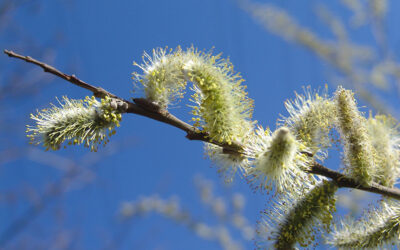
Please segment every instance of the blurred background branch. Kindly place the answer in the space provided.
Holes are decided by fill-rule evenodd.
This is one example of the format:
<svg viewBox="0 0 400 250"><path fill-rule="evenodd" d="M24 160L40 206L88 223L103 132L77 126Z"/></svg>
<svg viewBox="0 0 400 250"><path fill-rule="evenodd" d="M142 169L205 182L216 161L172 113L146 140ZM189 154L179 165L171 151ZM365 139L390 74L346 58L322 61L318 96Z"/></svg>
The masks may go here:
<svg viewBox="0 0 400 250"><path fill-rule="evenodd" d="M356 90L357 94L370 104L379 112L386 113L398 117L397 109L390 102L384 101L389 93L396 91L399 95L400 85L400 65L388 44L385 23L385 19L389 3L385 0L370 0L366 1L358 0L345 0L341 1L344 7L349 9L353 14L349 20L345 20L341 15L330 10L331 9L323 4L314 5L316 15L329 31L332 38L328 39L307 27L300 24L296 17L291 15L284 9L271 4L262 4L254 1L240 0L241 7L245 10L268 31L288 41L305 48L312 52L322 60L328 62L333 69L330 82L343 85ZM355 41L351 35L355 33L354 30L368 27L373 35L371 41L362 40L362 42Z"/></svg>

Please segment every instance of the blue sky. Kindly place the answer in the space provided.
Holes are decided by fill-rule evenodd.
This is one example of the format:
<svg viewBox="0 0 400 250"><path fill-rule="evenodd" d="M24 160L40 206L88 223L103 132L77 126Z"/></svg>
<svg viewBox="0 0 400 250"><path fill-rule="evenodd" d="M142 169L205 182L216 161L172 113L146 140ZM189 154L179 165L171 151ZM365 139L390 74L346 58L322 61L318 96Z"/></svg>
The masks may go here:
<svg viewBox="0 0 400 250"><path fill-rule="evenodd" d="M28 38L25 43L33 42L39 48L54 48L54 66L68 73L73 73L86 82L100 86L124 98L137 97L139 93L133 93L131 73L137 69L132 64L134 60L140 62L143 52L159 47L194 47L207 50L214 48L215 53L222 52L224 57L229 57L236 70L242 73L248 87L249 96L255 100L254 119L264 126L275 128L275 123L280 113L285 114L283 101L294 96L294 91L302 92L302 86L321 87L326 83L330 84L329 66L310 52L267 32L232 0L179 0L159 1L152 0L120 1L66 1L40 0L38 9L29 1L12 12L13 20ZM161 197L179 196L182 205L200 218L207 218L193 184L194 175L199 174L216 182L218 187L216 191L222 195L240 191L247 199L246 214L251 223L255 223L269 198L250 189L245 180L237 178L230 190L222 189L221 180L209 160L204 157L202 143L185 140L184 133L166 125L139 116L125 115L116 135L112 137L114 152L102 148L95 154L82 147L72 147L52 153L71 160L85 167L84 157L91 159L101 155L99 162L89 168L96 176L90 176L87 184L75 187L50 203L14 241L31 237L45 241L57 230L65 228L73 232L77 242L74 248L85 249L101 249L107 240L122 230L115 216L122 201L134 200L143 195L157 194ZM6 193L16 189L19 202L13 205L0 204L0 230L25 211L28 203L22 190L34 188L39 196L50 183L59 179L64 171L42 164L47 155L41 147L32 150L37 157L23 157L0 166L0 192ZM122 249L219 249L217 244L204 241L183 227L159 216L153 214L136 220L122 245ZM14 139L20 145L28 144L24 134L25 124L30 123L29 114L64 95L73 98L82 98L91 94L60 79L51 78L51 82L28 100L9 100L17 112ZM316 19L312 6L321 1L267 1L282 7L298 18L299 22L327 37L331 37L324 25ZM0 42L2 47L35 56L28 48L19 51L21 41L4 32ZM170 111L188 122L189 117L183 103ZM350 16L339 4L322 1L344 18ZM5 68L24 63L1 56L0 61ZM394 47L398 46L398 31L389 34ZM362 31L356 39L362 40L370 35ZM32 70L35 66L25 65L24 71ZM394 17L390 14L391 23L395 22ZM246 247L253 248L251 241Z"/></svg>

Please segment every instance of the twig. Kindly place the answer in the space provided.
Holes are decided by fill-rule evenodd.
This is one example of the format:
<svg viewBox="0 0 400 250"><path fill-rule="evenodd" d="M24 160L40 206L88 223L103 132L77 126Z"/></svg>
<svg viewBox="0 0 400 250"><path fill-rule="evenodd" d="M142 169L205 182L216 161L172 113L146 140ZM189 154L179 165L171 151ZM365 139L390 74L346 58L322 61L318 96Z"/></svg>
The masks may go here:
<svg viewBox="0 0 400 250"><path fill-rule="evenodd" d="M4 53L8 55L10 57L12 57L24 60L27 62L35 64L39 66L46 72L50 73L66 80L78 86L86 89L92 92L97 97L103 97L107 95L116 98L116 96L110 93L99 87L96 87L89 84L79 79L74 75L68 75L49 65L34 59L28 56L23 56L16 53L12 51L4 50Z"/></svg>
<svg viewBox="0 0 400 250"><path fill-rule="evenodd" d="M314 162L311 168L308 172L314 174L321 175L329 178L336 182L339 187L353 188L366 191L383 195L400 200L400 189L394 188L390 188L376 183L372 183L367 185L361 184L357 181L344 175L344 174L338 172L325 167L321 164Z"/></svg>
<svg viewBox="0 0 400 250"><path fill-rule="evenodd" d="M102 97L109 96L121 101L127 105L125 112L136 114L143 116L168 124L184 131L187 133L186 137L190 140L197 140L202 141L220 146L225 150L223 152L241 154L242 149L242 145L235 143L230 144L224 143L220 143L211 140L207 133L199 131L194 127L184 122L168 112L168 111L144 98L137 98L132 100L135 102L131 102L110 93L102 88L91 85L79 79L74 75L68 75L51 66L27 56L20 55L12 51L4 50L4 53L11 57L25 60L26 62L35 64L43 68L44 71L53 74L78 86L86 89L92 92L97 97ZM310 167L309 173L324 176L331 179L337 183L339 187L353 188L383 195L400 200L400 189L394 188L389 188L376 183L368 184L363 184L356 180L348 177L338 172L325 167L315 161Z"/></svg>

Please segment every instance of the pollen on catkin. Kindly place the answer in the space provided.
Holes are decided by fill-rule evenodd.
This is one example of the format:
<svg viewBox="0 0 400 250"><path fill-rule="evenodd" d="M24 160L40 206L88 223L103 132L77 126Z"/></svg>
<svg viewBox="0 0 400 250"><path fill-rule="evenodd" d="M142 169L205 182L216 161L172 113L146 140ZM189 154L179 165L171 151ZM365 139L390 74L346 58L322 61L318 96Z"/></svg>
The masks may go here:
<svg viewBox="0 0 400 250"><path fill-rule="evenodd" d="M143 63L141 64L134 62L134 65L138 67L143 71L142 73L134 72L133 75L133 79L142 85L147 99L165 108L172 103L182 98L186 87L186 80L182 72L184 57L182 50L178 47L175 51L165 48L166 49L161 48L153 49L151 56L144 51L143 59Z"/></svg>
<svg viewBox="0 0 400 250"><path fill-rule="evenodd" d="M134 73L134 77L143 85L146 98L165 107L175 100L183 96L187 81L193 82L193 86L191 88L194 92L191 96L190 100L194 102L192 113L193 115L194 126L205 132L207 132L211 140L221 143L228 143L241 142L249 135L253 128L253 122L251 122L253 104L252 100L248 98L245 88L241 83L244 81L239 74L234 71L233 66L227 59L222 59L220 55L212 55L212 52L206 53L192 47L183 52L179 47L174 51L170 50L168 54L165 49L158 49L153 51L153 56L145 55L144 64L138 65L143 71L143 74Z"/></svg>
<svg viewBox="0 0 400 250"><path fill-rule="evenodd" d="M228 59L222 59L220 55L214 55L191 48L186 53L187 58L184 67L185 76L194 84L193 88L194 92L191 99L196 104L193 108L192 114L195 116L196 121L195 125L209 133L211 139L220 142L224 142L229 144L235 142L242 142L246 139L253 129L253 122L251 122L253 106L253 101L248 98L245 87L242 83L244 81L240 75L234 71L233 66Z"/></svg>
<svg viewBox="0 0 400 250"><path fill-rule="evenodd" d="M337 190L337 186L335 183L323 180L317 185L307 191L303 197L293 196L289 191L284 197L273 204L271 209L267 209L263 214L263 219L258 224L257 232L258 234L256 242L257 246L262 249L267 249L271 248L280 249L293 249L297 242L302 247L306 247L314 241L316 230L322 230L329 231L330 225L333 218L332 214L335 210L335 193Z"/></svg>
<svg viewBox="0 0 400 250"><path fill-rule="evenodd" d="M297 193L297 189L313 179L303 171L307 169L309 162L308 156L300 152L305 149L303 145L296 140L288 128L284 127L279 128L271 135L269 130L264 131L260 126L256 131L255 137L257 138L250 143L255 159L251 168L247 168L246 176L253 186L262 190L270 190L275 189L277 193L288 192L292 192Z"/></svg>
<svg viewBox="0 0 400 250"><path fill-rule="evenodd" d="M375 179L376 167L374 161L375 150L371 143L371 140L366 127L366 118L362 116L358 108L352 92L339 87L335 94L335 97L337 109L337 127L342 139L344 150L344 162L346 167L345 170L351 177L356 179L363 183L369 183Z"/></svg>
<svg viewBox="0 0 400 250"><path fill-rule="evenodd" d="M332 245L341 249L392 249L392 245L399 245L400 225L400 202L391 200L387 201L381 201L381 204L380 208L370 208L361 219L356 220L348 220L350 219L343 220L337 225L327 241L327 243Z"/></svg>
<svg viewBox="0 0 400 250"><path fill-rule="evenodd" d="M84 100L76 100L63 97L59 103L61 107L53 105L49 108L38 111L36 115L31 114L31 118L36 122L36 126L27 126L27 136L32 144L42 144L47 149L58 150L63 142L67 141L68 145L84 144L85 147L89 147L93 151L97 151L98 145L108 143L108 137L115 133L114 127L119 126L122 117L120 112L111 107L111 98L106 97L99 102L94 97L90 98L88 97Z"/></svg>

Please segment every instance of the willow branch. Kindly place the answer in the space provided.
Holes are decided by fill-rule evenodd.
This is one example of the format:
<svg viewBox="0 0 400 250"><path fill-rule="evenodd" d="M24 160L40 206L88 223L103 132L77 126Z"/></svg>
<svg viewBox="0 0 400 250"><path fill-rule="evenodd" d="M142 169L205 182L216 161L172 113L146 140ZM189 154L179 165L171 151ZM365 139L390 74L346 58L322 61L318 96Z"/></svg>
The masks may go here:
<svg viewBox="0 0 400 250"><path fill-rule="evenodd" d="M41 67L44 71L57 76L77 86L88 90L92 92L94 96L101 98L107 96L117 99L123 102L127 107L123 112L131 113L147 117L170 125L180 129L187 133L186 137L190 140L197 140L206 142L210 142L208 134L197 130L197 129L174 116L165 109L143 98L136 98L131 102L119 97L100 87L94 86L81 80L74 75L69 75L62 72L54 67L28 56L24 56L8 50L4 50L4 53L10 57L17 58ZM227 151L233 152L240 151L241 145L237 144L232 144L213 142L212 143L222 147Z"/></svg>
<svg viewBox="0 0 400 250"><path fill-rule="evenodd" d="M62 72L54 67L32 58L28 56L24 56L8 50L4 50L4 53L11 57L23 60L27 62L40 66L44 71L57 76L77 86L88 90L92 92L94 96L99 97L109 96L118 100L125 104L124 112L143 116L165 123L182 130L187 133L186 137L190 140L196 140L214 144L222 147L225 152L233 154L241 154L242 146L238 143L226 144L228 143L220 143L211 140L207 133L200 131L194 127L176 117L163 108L143 98L136 98L131 102L115 95L107 91L100 87L94 86L81 80L74 75L69 75ZM367 184L363 184L356 180L348 177L341 173L325 167L316 162L310 166L309 173L324 176L331 179L336 182L339 187L352 188L366 191L383 195L400 200L400 189L386 187L376 183Z"/></svg>
<svg viewBox="0 0 400 250"><path fill-rule="evenodd" d="M316 162L311 166L311 168L308 172L313 174L320 175L327 177L331 179L336 182L339 187L352 188L366 191L383 195L400 200L400 189L394 188L390 188L376 183L372 183L367 185L366 184L362 184L356 180L348 177L341 173L330 169Z"/></svg>

